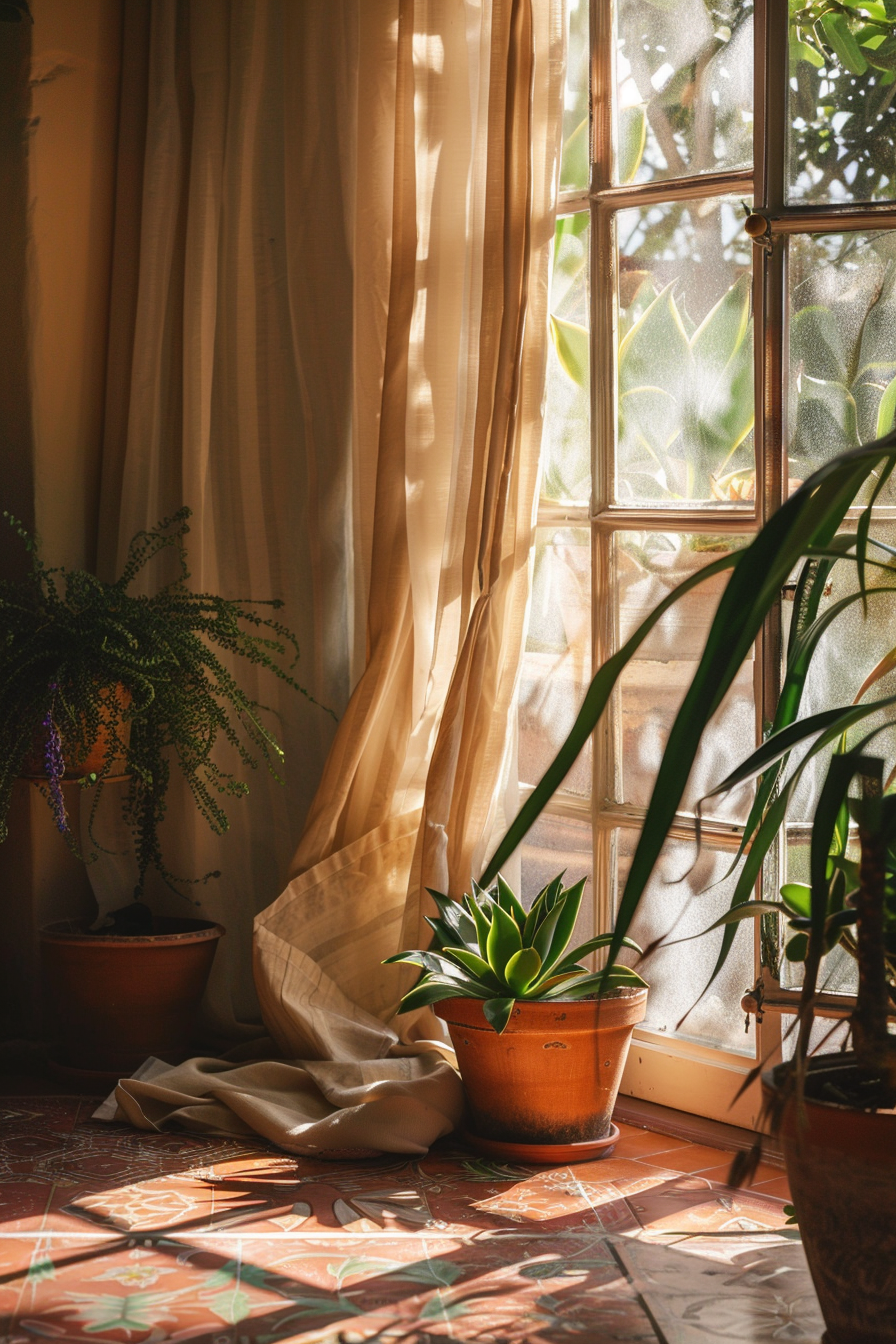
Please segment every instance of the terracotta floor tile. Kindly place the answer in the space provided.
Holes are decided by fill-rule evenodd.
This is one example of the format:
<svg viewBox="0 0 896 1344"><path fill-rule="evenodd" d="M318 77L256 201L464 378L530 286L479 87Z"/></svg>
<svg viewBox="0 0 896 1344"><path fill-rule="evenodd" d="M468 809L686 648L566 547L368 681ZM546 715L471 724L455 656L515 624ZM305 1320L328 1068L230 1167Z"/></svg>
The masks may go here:
<svg viewBox="0 0 896 1344"><path fill-rule="evenodd" d="M635 1130L622 1136L614 1149L614 1157L645 1158L662 1153L670 1153L683 1150L689 1146L685 1141L642 1130Z"/></svg>
<svg viewBox="0 0 896 1344"><path fill-rule="evenodd" d="M780 1202L755 1191L734 1190L725 1186L713 1185L697 1177L680 1176L667 1183L628 1197L627 1202L645 1231L652 1233L686 1232L694 1236L700 1232L778 1228L786 1223Z"/></svg>
<svg viewBox="0 0 896 1344"><path fill-rule="evenodd" d="M760 1163L752 1179L747 1183L746 1188L755 1188L770 1181L780 1179L783 1175L783 1169L768 1163ZM730 1158L718 1167L703 1169L691 1174L697 1174L706 1179L723 1184L727 1184L731 1165Z"/></svg>
<svg viewBox="0 0 896 1344"><path fill-rule="evenodd" d="M659 1165L684 1173L692 1173L722 1166L730 1162L732 1154L723 1150L707 1146L690 1144L673 1151L665 1152L656 1159Z"/></svg>
<svg viewBox="0 0 896 1344"><path fill-rule="evenodd" d="M785 1175L779 1174L777 1178L755 1184L752 1188L755 1192L781 1199L789 1203L792 1199L789 1183Z"/></svg>

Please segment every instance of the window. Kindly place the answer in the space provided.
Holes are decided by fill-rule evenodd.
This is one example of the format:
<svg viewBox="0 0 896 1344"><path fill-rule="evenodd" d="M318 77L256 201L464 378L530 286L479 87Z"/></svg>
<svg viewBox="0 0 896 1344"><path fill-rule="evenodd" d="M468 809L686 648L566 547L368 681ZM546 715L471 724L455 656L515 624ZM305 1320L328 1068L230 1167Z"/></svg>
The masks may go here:
<svg viewBox="0 0 896 1344"><path fill-rule="evenodd" d="M671 587L719 554L745 544L790 488L832 454L891 428L896 397L896 5L884 2L790 5L766 0L618 0L569 0L569 46L560 206L554 245L546 424L532 600L520 700L520 780L532 785L568 731L594 668ZM529 836L523 854L524 883L532 891L564 864L576 875L593 864L593 902L581 934L609 924L673 716L691 676L721 589L714 579L666 616L628 667L605 723ZM759 1112L756 1091L728 1109L741 1078L781 1042L781 1015L745 1020L739 998L762 975L767 993L785 1003L795 988L766 929L743 926L722 978L692 1007L715 961L714 937L670 946L647 962L651 1006L631 1052L623 1090L670 1105L749 1126ZM732 796L719 802L704 820L704 845L695 864L692 814L682 811L639 920L640 942L697 932L727 907L733 883L729 874L749 798ZM717 715L690 780L686 810L758 741L776 700L781 671L781 617L770 625ZM811 706L852 694L892 640L881 624L858 614L848 659L832 645L821 677L807 690ZM806 797L764 882L773 891L805 861ZM769 222L764 236L752 243L743 228L748 208ZM829 989L849 991L851 965L830 965ZM879 529L896 528L896 499L880 508Z"/></svg>

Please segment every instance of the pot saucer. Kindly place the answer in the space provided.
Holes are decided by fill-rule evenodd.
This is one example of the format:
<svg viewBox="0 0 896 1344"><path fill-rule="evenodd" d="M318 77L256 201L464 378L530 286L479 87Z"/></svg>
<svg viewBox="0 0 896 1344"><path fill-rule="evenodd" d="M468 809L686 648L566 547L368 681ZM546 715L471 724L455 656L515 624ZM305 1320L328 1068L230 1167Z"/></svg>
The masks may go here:
<svg viewBox="0 0 896 1344"><path fill-rule="evenodd" d="M460 1129L459 1136L476 1152L487 1157L536 1165L563 1165L600 1159L610 1155L620 1137L620 1130L611 1121L609 1134L603 1139L565 1144L532 1144L508 1142L480 1137L466 1129Z"/></svg>

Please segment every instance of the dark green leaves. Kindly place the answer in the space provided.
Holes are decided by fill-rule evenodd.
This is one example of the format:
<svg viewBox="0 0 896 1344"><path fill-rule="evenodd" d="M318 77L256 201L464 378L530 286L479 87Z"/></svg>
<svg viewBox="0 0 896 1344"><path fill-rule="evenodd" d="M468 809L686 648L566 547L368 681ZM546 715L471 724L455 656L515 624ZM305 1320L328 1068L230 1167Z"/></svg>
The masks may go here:
<svg viewBox="0 0 896 1344"><path fill-rule="evenodd" d="M607 945L612 935L601 935L567 951L581 906L586 878L564 889L562 872L538 893L528 913L501 875L489 891L473 881L473 891L457 903L441 893L430 891L440 915L426 918L435 938L430 950L401 952L386 962L419 965L425 973L414 989L401 1000L405 1012L452 996L483 999L485 1017L499 1032L505 1029L517 1000L581 998L618 988L643 986L643 980L627 967L610 966L608 979L579 965L581 958ZM638 946L626 938L623 944L640 954Z"/></svg>

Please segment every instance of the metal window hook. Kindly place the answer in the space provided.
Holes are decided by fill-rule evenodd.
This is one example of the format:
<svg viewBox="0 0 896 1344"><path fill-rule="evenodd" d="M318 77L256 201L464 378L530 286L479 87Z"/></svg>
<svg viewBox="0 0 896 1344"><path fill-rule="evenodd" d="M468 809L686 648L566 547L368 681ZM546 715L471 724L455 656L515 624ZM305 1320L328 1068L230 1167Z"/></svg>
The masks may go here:
<svg viewBox="0 0 896 1344"><path fill-rule="evenodd" d="M746 217L744 225L745 231L755 245L762 247L769 255L773 249L773 243L771 227L771 220L766 216L758 212L752 211L745 202L741 201Z"/></svg>

